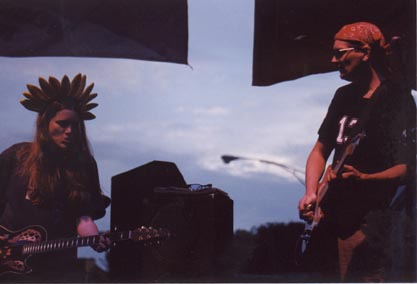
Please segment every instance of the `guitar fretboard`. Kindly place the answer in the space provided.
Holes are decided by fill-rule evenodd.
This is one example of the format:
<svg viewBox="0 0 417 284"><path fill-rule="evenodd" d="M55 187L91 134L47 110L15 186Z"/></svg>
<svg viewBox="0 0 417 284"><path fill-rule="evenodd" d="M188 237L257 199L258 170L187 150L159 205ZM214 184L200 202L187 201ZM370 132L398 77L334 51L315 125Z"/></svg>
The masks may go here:
<svg viewBox="0 0 417 284"><path fill-rule="evenodd" d="M52 240L35 243L29 243L22 246L22 254L34 254L48 252L70 248L81 247L93 245L99 243L100 235L94 235L96 236L80 237L72 238L56 240ZM113 241L117 241L128 240L132 238L132 230L112 233L107 236Z"/></svg>

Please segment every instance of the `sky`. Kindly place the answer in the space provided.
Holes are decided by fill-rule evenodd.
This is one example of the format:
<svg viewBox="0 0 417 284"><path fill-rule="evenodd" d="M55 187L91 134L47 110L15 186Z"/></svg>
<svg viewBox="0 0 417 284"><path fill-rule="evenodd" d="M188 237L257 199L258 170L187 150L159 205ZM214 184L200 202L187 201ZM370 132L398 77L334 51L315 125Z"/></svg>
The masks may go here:
<svg viewBox="0 0 417 284"><path fill-rule="evenodd" d="M33 140L36 114L25 109L18 103L27 83L37 85L39 76L61 78L65 73L71 77L80 72L87 75L87 84L94 82L98 97L94 100L100 105L92 111L98 118L86 122L87 132L98 164L102 189L106 195L111 196L111 177L154 160L175 162L187 183L211 184L227 193L234 202L234 229L250 229L269 222L285 222L298 221L297 203L304 193L303 185L289 173L279 167L258 162L240 160L225 164L220 157L225 154L269 160L303 170L308 155L317 137L316 133L336 88L344 84L336 72L315 75L266 87L251 87L254 16L254 0L190 0L188 4L189 22L189 65L121 59L85 58L0 58L2 69L0 80L2 87L0 110L0 149L4 149L17 142ZM105 217L97 222L102 231L110 229L110 208ZM90 255L91 249L81 250L81 255Z"/></svg>

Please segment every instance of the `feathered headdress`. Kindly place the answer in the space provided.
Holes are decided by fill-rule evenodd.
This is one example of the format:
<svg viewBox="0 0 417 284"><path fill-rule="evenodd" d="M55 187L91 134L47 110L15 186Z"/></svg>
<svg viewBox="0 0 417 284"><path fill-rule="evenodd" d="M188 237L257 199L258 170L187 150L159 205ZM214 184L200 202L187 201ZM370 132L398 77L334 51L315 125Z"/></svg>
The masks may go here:
<svg viewBox="0 0 417 284"><path fill-rule="evenodd" d="M31 84L27 84L28 92L24 92L25 99L22 99L20 102L26 109L40 113L43 113L49 104L55 101L59 102L65 106L73 108L79 114L81 119L86 120L92 120L96 116L89 111L99 105L96 103L90 103L97 95L96 93L91 93L94 83L85 88L86 84L86 76L84 75L78 74L70 81L67 75L64 75L61 81L51 76L48 81L41 77L39 79L40 88Z"/></svg>

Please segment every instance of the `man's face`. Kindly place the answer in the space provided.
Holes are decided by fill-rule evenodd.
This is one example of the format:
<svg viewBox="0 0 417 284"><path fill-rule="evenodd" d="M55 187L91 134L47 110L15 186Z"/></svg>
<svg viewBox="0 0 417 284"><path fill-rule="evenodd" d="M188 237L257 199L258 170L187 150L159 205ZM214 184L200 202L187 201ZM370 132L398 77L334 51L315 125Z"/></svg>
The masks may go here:
<svg viewBox="0 0 417 284"><path fill-rule="evenodd" d="M340 74L340 78L349 81L355 81L355 79L362 75L361 70L363 70L364 64L368 57L364 51L360 49L356 48L348 42L339 40L334 40L333 51L334 53L331 62L337 65Z"/></svg>
<svg viewBox="0 0 417 284"><path fill-rule="evenodd" d="M49 125L49 134L53 142L61 149L67 149L73 145L76 134L78 129L78 125L79 119L78 115L74 110L64 109L58 112L57 112L55 116L50 120Z"/></svg>

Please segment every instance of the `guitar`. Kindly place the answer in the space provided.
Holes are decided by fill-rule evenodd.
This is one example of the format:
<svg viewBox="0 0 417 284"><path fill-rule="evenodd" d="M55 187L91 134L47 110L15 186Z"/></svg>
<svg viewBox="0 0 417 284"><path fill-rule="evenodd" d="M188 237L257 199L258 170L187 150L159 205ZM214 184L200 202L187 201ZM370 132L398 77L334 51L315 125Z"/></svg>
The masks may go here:
<svg viewBox="0 0 417 284"><path fill-rule="evenodd" d="M319 184L316 195L317 195L316 203L314 205L314 212L312 220L307 221L303 232L300 236L296 246L295 259L296 264L300 264L303 256L306 251L312 236L314 229L318 226L323 214L321 209L320 204L324 197L327 192L329 186L327 179L327 174L325 174ZM335 164L331 169L338 175L342 172L346 159L353 154L356 148L359 144L361 139L365 138L365 134L362 130L362 132L353 137L346 145L341 157Z"/></svg>
<svg viewBox="0 0 417 284"><path fill-rule="evenodd" d="M78 237L54 240L47 240L47 233L44 227L37 225L29 226L17 231L12 231L0 225L0 275L6 273L27 274L33 270L26 264L27 259L34 254L39 254L63 249L81 247L94 245L99 243L100 235L84 237ZM105 235L114 243L121 241L131 240L137 242L148 244L154 242L158 243L162 240L170 239L170 233L165 229L159 229L142 227L132 230L117 232L112 232Z"/></svg>

